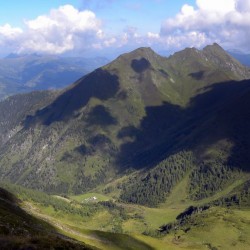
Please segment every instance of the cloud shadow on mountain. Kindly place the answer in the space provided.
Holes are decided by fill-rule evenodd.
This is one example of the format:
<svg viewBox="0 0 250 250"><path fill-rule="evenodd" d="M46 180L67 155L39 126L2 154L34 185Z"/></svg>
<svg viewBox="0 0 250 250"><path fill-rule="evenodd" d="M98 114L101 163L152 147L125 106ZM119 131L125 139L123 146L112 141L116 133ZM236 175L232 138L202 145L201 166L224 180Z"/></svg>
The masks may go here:
<svg viewBox="0 0 250 250"><path fill-rule="evenodd" d="M151 64L150 63L147 59L143 58L139 59L133 59L131 63L131 67L134 71L138 73L142 73L143 72L149 68Z"/></svg>
<svg viewBox="0 0 250 250"><path fill-rule="evenodd" d="M117 120L111 115L107 107L101 105L97 105L91 110L87 117L86 121L89 127L90 126L97 125L105 127L108 126L117 124Z"/></svg>
<svg viewBox="0 0 250 250"><path fill-rule="evenodd" d="M118 138L129 137L134 141L125 143L120 147L120 153L117 158L118 165L124 170L129 167L138 169L146 167L152 167L170 155L183 150L191 150L197 154L198 159L208 147L223 139L227 139L233 143L233 147L229 158L227 164L233 166L249 171L250 153L250 80L234 81L220 83L216 83L208 87L204 88L202 93L192 98L187 108L185 108L165 102L162 106L146 107L146 115L142 120L139 128L129 127L122 128L118 134Z"/></svg>
<svg viewBox="0 0 250 250"><path fill-rule="evenodd" d="M108 71L102 69L98 69L93 72L89 74L77 82L58 97L54 102L42 109L37 111L34 116L27 116L24 122L25 127L35 123L41 123L48 126L54 122L61 121L65 121L77 115L77 112L87 104L89 100L93 97L97 98L101 100L106 100L115 96L119 89L119 80L117 76L109 73Z"/></svg>

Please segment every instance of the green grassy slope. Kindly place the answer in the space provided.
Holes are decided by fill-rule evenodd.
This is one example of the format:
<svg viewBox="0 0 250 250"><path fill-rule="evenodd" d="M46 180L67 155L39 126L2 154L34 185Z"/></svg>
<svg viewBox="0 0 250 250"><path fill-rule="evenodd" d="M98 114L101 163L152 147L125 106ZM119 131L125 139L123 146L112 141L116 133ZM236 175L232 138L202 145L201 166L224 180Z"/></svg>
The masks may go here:
<svg viewBox="0 0 250 250"><path fill-rule="evenodd" d="M1 188L0 189L0 218L1 222L0 227L0 243L1 249L47 249L51 248L56 249L95 249L82 243L76 241L59 234L53 226L43 221L32 216L20 207L20 202L17 198L7 191Z"/></svg>
<svg viewBox="0 0 250 250"><path fill-rule="evenodd" d="M62 91L54 94L54 98L49 98L46 106L42 101L34 107L36 100L31 98L32 111L24 111L17 122L12 122L7 126L0 123L0 128L6 135L0 147L0 178L29 187L59 194L80 194L133 172L134 176L120 184L118 192L125 201L154 206L163 201L178 182L188 173L190 174L189 191L190 198L197 200L214 195L218 190L227 188L234 180L241 178L249 169L249 110L249 70L227 54L219 45L215 44L199 50L190 47L167 58L161 57L148 48L141 48L121 56L111 63L94 71ZM19 109L28 110L24 101L28 96L23 95L12 107L15 112L10 112L7 117L12 121ZM9 103L1 102L0 110L8 109ZM212 182L214 175L216 180Z"/></svg>
<svg viewBox="0 0 250 250"><path fill-rule="evenodd" d="M213 197L194 202L188 198L188 175L186 175L170 193L168 198L156 208L151 208L139 205L122 203L118 202L80 203L68 197L64 199L47 195L43 193L8 184L6 187L16 193L23 200L22 207L26 211L36 217L45 224L49 223L60 233L101 249L112 249L116 250L135 249L154 249L158 250L173 249L248 249L250 245L248 238L250 228L249 213L249 205L245 204L240 206L233 202L231 205L213 205L213 201L228 196L242 189L242 183L237 182L232 186ZM202 207L206 204L211 204L207 210L195 212L181 220L177 218L192 205L198 207ZM159 229L167 224L176 226L169 231L160 233ZM86 193L85 196L92 195L92 193ZM243 183L248 183L244 179Z"/></svg>

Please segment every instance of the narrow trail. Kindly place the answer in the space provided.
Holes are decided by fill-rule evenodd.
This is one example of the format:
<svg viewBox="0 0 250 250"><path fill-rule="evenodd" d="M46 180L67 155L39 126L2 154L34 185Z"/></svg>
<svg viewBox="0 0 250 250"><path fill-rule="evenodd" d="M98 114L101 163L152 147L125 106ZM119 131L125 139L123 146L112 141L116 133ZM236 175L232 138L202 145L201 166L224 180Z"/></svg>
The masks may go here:
<svg viewBox="0 0 250 250"><path fill-rule="evenodd" d="M87 235L80 232L71 228L65 224L63 224L63 223L48 215L42 214L37 207L33 206L31 203L25 202L22 207L26 212L31 214L36 217L50 224L55 227L55 228L60 230L71 235L72 235L72 237L76 236L85 239L97 241L103 244L106 244L111 243L111 242L105 239L101 239L94 235ZM64 237L64 235L59 233L57 234L62 235L60 236Z"/></svg>

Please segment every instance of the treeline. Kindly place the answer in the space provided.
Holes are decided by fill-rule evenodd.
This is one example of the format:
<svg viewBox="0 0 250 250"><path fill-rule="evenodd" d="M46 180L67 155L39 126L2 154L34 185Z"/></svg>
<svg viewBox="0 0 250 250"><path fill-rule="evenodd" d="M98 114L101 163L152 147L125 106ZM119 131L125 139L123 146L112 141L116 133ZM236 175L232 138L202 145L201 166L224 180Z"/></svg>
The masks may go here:
<svg viewBox="0 0 250 250"><path fill-rule="evenodd" d="M224 206L228 207L231 206L248 207L249 209L250 205L250 180L247 181L238 187L233 190L232 191L229 195L226 196L216 200L211 203L213 205L220 206Z"/></svg>
<svg viewBox="0 0 250 250"><path fill-rule="evenodd" d="M195 217L200 214L209 209L210 209L210 205L204 205L202 206L194 207L196 206L191 206L187 208L176 217L176 221L163 225L159 228L158 232L161 233L167 234L171 232L172 231L182 229L186 234L191 228L191 226L196 226L198 221L195 220Z"/></svg>
<svg viewBox="0 0 250 250"><path fill-rule="evenodd" d="M52 207L55 212L61 212L66 215L67 214L70 216L74 215L81 216L83 220L88 219L96 214L96 213L104 211L108 211L112 217L112 222L110 222L112 227L109 230L110 232L121 233L123 232L122 227L122 223L129 218L129 216L123 206L119 205L112 201L101 201L97 203L85 203L83 204L76 201L72 201L66 196L61 198L57 197L38 191L25 188L24 187L7 183L1 183L0 187L1 186L10 192L14 194L22 201L30 201L33 203L41 205L45 207ZM64 198L68 199L68 201L63 199Z"/></svg>
<svg viewBox="0 0 250 250"><path fill-rule="evenodd" d="M120 199L125 202L141 204L142 205L155 206L166 200L167 196L171 190L183 177L189 170L189 180L187 193L189 194L189 198L193 200L200 200L211 196L221 191L241 177L242 171L227 165L223 161L219 159L207 161L198 161L191 151L182 151L169 157L154 168L144 173L140 173L135 176L129 178L127 182L122 185Z"/></svg>
<svg viewBox="0 0 250 250"><path fill-rule="evenodd" d="M128 182L124 183L122 188L123 190L120 197L122 201L133 203L137 203L142 205L155 206L160 203L165 201L167 195L176 184L183 178L187 171L192 168L195 163L194 155L190 152L183 151L168 158L160 163L153 169L144 174L143 173L129 179Z"/></svg>
<svg viewBox="0 0 250 250"><path fill-rule="evenodd" d="M31 201L35 203L41 204L43 206L47 207L51 206L56 211L61 211L68 214L75 214L79 215L83 217L88 216L86 217L91 216L95 214L97 212L102 210L103 206L102 205L97 203L93 204L85 204L83 205L74 201L69 202L64 200L42 192L25 188L20 186L7 183L2 183L1 186L7 190L14 194L23 201Z"/></svg>
<svg viewBox="0 0 250 250"><path fill-rule="evenodd" d="M199 164L196 168L194 168L190 174L190 181L189 190L190 198L194 200L198 200L209 197L209 196L213 195L217 192L224 189L227 185L231 183L237 178L238 178L241 172L237 169L235 169L222 163L218 161L211 161L209 162L203 162Z"/></svg>
<svg viewBox="0 0 250 250"><path fill-rule="evenodd" d="M90 164L92 169L93 167L93 172L95 172L93 176L86 176L85 173L85 168L87 168L87 165L84 161L83 166L82 166L78 168L78 172L75 178L75 182L72 188L72 190L75 194L79 194L83 192L84 191L85 192L98 185L102 183L106 180L108 171L108 164L106 163L106 159L103 159L103 162L95 162L91 164Z"/></svg>

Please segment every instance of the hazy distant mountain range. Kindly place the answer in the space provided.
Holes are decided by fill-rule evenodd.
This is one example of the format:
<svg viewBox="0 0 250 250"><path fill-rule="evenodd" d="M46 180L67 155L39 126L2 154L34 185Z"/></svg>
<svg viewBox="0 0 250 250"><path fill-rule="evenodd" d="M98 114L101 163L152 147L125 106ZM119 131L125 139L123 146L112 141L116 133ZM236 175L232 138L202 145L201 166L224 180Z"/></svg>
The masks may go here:
<svg viewBox="0 0 250 250"><path fill-rule="evenodd" d="M64 87L72 83L82 76L98 67L105 65L108 61L107 59L102 57L92 58L67 58L55 56L40 56L35 54L29 55L18 55L12 54L7 57L0 59L0 99L7 96L24 92L29 92L35 90L56 89Z"/></svg>

